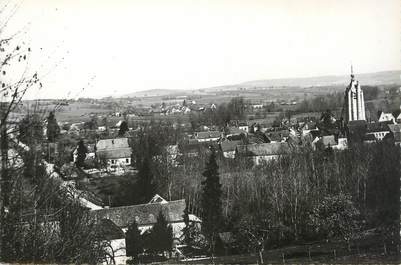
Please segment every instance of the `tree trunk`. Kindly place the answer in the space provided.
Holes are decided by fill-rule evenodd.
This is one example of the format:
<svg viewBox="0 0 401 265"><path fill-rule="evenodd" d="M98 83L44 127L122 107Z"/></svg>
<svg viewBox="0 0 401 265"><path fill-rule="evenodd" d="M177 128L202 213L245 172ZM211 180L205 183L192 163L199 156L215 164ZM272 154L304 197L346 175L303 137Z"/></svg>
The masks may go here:
<svg viewBox="0 0 401 265"><path fill-rule="evenodd" d="M4 232L5 208L7 207L8 203L7 185L8 183L8 144L7 133L6 120L7 119L3 118L1 124L0 142L1 156L1 162L0 187L0 255L0 259L4 257L3 250L4 246L3 245ZM1 104L1 111L5 113L5 106Z"/></svg>
<svg viewBox="0 0 401 265"><path fill-rule="evenodd" d="M259 264L263 264L264 263L263 256L264 249L263 248L259 250Z"/></svg>

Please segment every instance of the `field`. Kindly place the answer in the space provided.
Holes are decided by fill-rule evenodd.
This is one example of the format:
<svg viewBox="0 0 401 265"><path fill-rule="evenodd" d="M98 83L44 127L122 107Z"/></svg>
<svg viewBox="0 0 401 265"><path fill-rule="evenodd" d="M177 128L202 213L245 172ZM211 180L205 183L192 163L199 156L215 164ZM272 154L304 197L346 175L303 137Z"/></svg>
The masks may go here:
<svg viewBox="0 0 401 265"><path fill-rule="evenodd" d="M111 112L113 110L99 104L95 104L80 102L74 102L66 106L61 107L56 113L58 121L65 122L76 122L85 121L89 120L89 115L92 114L103 114Z"/></svg>

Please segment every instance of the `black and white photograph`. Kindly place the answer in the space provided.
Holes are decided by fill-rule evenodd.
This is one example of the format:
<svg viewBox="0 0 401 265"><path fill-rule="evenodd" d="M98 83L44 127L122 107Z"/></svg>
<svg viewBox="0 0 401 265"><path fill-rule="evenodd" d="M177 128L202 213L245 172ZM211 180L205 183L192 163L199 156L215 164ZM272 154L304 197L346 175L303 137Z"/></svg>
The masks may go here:
<svg viewBox="0 0 401 265"><path fill-rule="evenodd" d="M0 0L0 264L99 264L110 265L161 264L400 264L401 257L401 0L51 0Z"/></svg>

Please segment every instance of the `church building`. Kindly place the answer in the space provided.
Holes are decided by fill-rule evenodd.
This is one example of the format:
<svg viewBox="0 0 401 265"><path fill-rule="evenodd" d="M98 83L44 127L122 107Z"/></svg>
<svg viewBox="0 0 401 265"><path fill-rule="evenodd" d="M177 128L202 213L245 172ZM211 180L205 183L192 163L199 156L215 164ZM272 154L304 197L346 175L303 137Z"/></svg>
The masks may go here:
<svg viewBox="0 0 401 265"><path fill-rule="evenodd" d="M349 85L346 90L345 100L346 108L346 121L347 123L353 121L361 120L366 121L365 109L364 98L363 92L359 83L355 78L353 72L352 65L351 67L351 81Z"/></svg>

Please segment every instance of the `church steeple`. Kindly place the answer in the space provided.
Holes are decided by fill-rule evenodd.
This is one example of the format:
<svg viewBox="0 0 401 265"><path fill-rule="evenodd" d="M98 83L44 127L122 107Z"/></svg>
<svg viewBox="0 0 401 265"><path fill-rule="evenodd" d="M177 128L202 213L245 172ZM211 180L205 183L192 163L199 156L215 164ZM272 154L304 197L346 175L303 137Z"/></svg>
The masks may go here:
<svg viewBox="0 0 401 265"><path fill-rule="evenodd" d="M346 118L346 122L348 122L356 120L366 120L365 111L364 101L364 97L363 92L359 83L355 78L353 70L353 66L351 63L351 80L349 85L346 90L346 101L347 107Z"/></svg>
<svg viewBox="0 0 401 265"><path fill-rule="evenodd" d="M350 77L351 75L351 80L355 80L354 79L353 66L351 62L351 73Z"/></svg>

